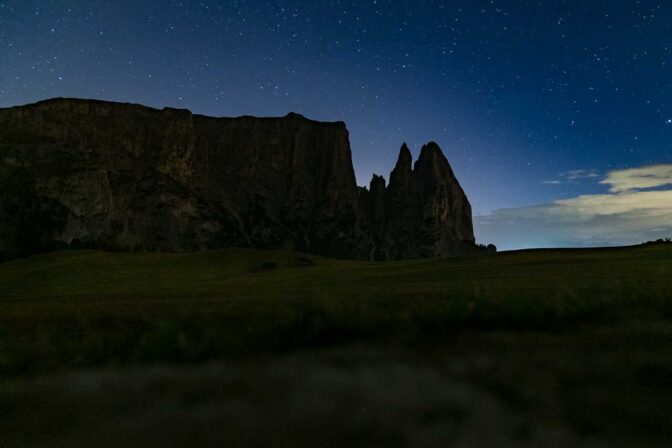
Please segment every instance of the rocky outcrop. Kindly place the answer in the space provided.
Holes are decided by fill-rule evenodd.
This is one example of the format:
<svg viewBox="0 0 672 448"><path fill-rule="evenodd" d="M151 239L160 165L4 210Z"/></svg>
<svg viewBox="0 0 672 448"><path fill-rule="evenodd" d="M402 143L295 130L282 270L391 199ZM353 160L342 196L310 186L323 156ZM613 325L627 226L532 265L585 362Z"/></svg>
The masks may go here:
<svg viewBox="0 0 672 448"><path fill-rule="evenodd" d="M377 205L368 207L376 212L368 215L373 246L371 258L384 260L420 257L447 256L471 253L475 250L470 204L445 157L437 144L432 142L424 146L416 163L412 168L412 156L406 144L402 146L396 165L390 176L389 186L385 188L385 180L374 174L370 194L364 198L369 202Z"/></svg>
<svg viewBox="0 0 672 448"><path fill-rule="evenodd" d="M176 109L159 110L135 105L88 100L54 99L31 105L0 110L0 253L5 259L64 246L143 251L188 251L232 246L286 248L335 257L391 259L454 255L462 241L473 242L469 204L438 145L426 145L412 170L410 152L404 147L387 188L383 177L374 177L369 191L356 188L347 128L343 123L320 123L293 113L281 118L211 118Z"/></svg>

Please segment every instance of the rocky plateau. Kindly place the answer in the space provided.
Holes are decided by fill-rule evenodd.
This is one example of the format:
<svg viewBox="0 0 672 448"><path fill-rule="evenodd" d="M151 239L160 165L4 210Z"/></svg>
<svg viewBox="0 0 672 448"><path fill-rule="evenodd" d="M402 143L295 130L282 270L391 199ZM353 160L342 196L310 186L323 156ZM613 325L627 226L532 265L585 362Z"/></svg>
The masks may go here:
<svg viewBox="0 0 672 448"><path fill-rule="evenodd" d="M88 100L58 98L29 105L0 109L0 259L9 259L66 247L127 251L194 251L234 246L289 249L338 258L388 260L468 254L478 250L474 238L470 204L441 149L434 143L425 144L415 165L405 143L388 183L375 174L368 189L357 187L346 124L317 122L292 113L282 118L212 118L173 108L159 110L137 105Z"/></svg>

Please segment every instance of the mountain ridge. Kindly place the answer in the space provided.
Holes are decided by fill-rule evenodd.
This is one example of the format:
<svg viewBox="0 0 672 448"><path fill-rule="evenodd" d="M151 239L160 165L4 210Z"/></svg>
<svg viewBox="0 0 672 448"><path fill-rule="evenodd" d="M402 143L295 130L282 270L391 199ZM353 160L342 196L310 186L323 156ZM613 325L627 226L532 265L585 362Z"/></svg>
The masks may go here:
<svg viewBox="0 0 672 448"><path fill-rule="evenodd" d="M31 104L0 109L0 170L6 186L0 192L0 252L7 258L63 247L85 247L133 251L187 251L234 246L286 248L339 258L390 260L408 258L458 255L475 249L470 205L443 152L435 142L425 145L415 165L405 143L386 188L384 178L374 194L356 185L348 129L344 122L319 122L292 112L283 117L210 117L175 108L158 109L136 104L69 98L54 98Z"/></svg>

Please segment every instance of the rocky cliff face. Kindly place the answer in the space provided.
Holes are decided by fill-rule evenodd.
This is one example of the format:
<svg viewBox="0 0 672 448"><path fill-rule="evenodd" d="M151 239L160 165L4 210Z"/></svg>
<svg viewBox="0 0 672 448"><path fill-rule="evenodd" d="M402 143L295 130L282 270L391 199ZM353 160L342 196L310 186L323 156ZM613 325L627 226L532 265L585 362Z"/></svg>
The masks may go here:
<svg viewBox="0 0 672 448"><path fill-rule="evenodd" d="M412 156L405 143L401 149L397 163L390 176L390 185L385 189L385 181L381 177L374 175L368 195L364 195L364 201L373 204L368 208L373 211L368 214L372 244L371 258L383 260L423 257L459 255L473 252L474 240L470 205L447 160L438 146L433 142L424 146L416 163L412 168Z"/></svg>
<svg viewBox="0 0 672 448"><path fill-rule="evenodd" d="M335 257L392 259L456 254L461 240L473 242L470 206L439 147L433 144L426 146L412 171L410 152L404 147L387 188L382 177L374 178L370 191L357 191L347 130L343 123L319 123L294 114L279 118L210 118L175 109L157 110L135 105L86 100L57 99L26 106L0 110L0 252L7 258L67 246L127 250L187 251L232 246L288 248Z"/></svg>

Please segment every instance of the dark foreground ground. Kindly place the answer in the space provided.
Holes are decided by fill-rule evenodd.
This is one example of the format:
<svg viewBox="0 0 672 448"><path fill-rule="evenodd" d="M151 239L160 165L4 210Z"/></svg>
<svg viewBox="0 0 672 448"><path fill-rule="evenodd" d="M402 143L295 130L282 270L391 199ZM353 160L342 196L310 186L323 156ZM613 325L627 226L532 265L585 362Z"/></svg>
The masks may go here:
<svg viewBox="0 0 672 448"><path fill-rule="evenodd" d="M672 251L668 245L632 249L506 253L492 257L455 260L425 260L387 264L335 261L287 253L234 250L182 255L81 252L61 253L0 265L0 447L309 446L559 446L671 446L672 426Z"/></svg>

